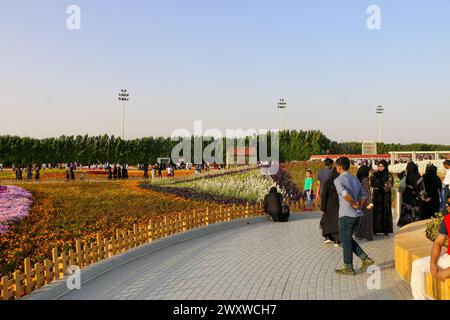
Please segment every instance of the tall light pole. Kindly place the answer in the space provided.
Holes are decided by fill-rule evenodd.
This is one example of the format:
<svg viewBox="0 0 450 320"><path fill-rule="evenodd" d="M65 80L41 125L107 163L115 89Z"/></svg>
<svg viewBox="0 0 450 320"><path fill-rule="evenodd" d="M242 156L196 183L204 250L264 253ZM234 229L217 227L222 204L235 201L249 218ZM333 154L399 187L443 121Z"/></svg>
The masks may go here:
<svg viewBox="0 0 450 320"><path fill-rule="evenodd" d="M382 141L382 137L381 132L382 128L381 123L382 114L384 113L384 108L380 105L379 105L376 110L376 113L378 117L378 142L381 143Z"/></svg>
<svg viewBox="0 0 450 320"><path fill-rule="evenodd" d="M129 94L126 89L121 89L121 90L118 95L119 97L119 101L122 101L122 140L126 140L124 139L125 127L125 102L129 101Z"/></svg>
<svg viewBox="0 0 450 320"><path fill-rule="evenodd" d="M277 106L277 107L280 111L280 131L284 130L283 129L283 109L286 109L287 105L287 101L286 103L285 99L279 99Z"/></svg>

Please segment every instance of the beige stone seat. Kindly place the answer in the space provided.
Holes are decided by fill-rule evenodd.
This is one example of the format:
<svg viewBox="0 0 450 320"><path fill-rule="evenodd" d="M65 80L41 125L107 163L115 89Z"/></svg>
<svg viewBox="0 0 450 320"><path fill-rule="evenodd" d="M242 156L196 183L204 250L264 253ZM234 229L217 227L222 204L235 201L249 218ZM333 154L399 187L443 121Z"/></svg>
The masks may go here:
<svg viewBox="0 0 450 320"><path fill-rule="evenodd" d="M431 220L425 220L410 224L400 229L395 236L395 268L398 274L405 280L409 282L411 279L412 263L416 260L431 254L432 242L427 238L425 233L426 225ZM450 300L450 279L444 283L435 278L430 274L426 274L426 293L431 298L439 300Z"/></svg>

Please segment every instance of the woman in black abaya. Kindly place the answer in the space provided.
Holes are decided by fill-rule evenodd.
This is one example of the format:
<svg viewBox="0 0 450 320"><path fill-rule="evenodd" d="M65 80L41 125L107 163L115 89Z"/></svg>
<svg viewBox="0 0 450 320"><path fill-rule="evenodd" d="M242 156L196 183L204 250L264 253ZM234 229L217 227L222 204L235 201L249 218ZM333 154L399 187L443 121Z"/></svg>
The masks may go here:
<svg viewBox="0 0 450 320"><path fill-rule="evenodd" d="M357 239L364 239L372 241L374 236L373 215L373 206L372 191L370 186L369 177L371 169L367 166L363 165L359 169L357 173L357 177L360 181L364 191L366 195L366 201L362 208L363 214L361 218L358 226L355 231L355 235Z"/></svg>
<svg viewBox="0 0 450 320"><path fill-rule="evenodd" d="M329 178L321 189L321 210L323 213L320 223L320 226L322 230L322 234L326 242L332 241L335 245L339 244L338 228L339 208L339 200L337 192L334 184L334 180L340 175L337 172L336 168L333 168Z"/></svg>
<svg viewBox="0 0 450 320"><path fill-rule="evenodd" d="M398 224L399 227L402 227L408 224L420 219L420 210L423 201L428 200L427 197L424 182L419 172L418 166L412 161L407 164L406 170L398 174L399 179L403 179L406 174L406 188L402 195L402 199L401 212Z"/></svg>
<svg viewBox="0 0 450 320"><path fill-rule="evenodd" d="M440 195L442 188L442 182L437 173L437 167L432 164L426 167L426 172L423 177L426 193L428 198L424 200L420 216L422 220L423 219L429 219L435 215L436 213L440 211Z"/></svg>
<svg viewBox="0 0 450 320"><path fill-rule="evenodd" d="M393 233L392 201L392 196L393 178L389 171L389 166L386 160L381 160L378 164L378 170L371 178L371 183L373 190L373 206L374 204L373 212L374 234L380 233L386 235Z"/></svg>

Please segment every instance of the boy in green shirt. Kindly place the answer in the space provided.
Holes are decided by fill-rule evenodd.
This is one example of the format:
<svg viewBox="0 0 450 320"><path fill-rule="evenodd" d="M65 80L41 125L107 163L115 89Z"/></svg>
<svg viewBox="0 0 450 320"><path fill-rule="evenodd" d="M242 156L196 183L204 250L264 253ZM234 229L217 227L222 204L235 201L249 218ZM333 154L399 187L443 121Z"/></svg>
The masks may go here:
<svg viewBox="0 0 450 320"><path fill-rule="evenodd" d="M306 176L304 185L305 193L305 197L307 201L307 211L311 211L312 210L313 194L313 185L314 181L312 177L312 172L309 168L306 172Z"/></svg>

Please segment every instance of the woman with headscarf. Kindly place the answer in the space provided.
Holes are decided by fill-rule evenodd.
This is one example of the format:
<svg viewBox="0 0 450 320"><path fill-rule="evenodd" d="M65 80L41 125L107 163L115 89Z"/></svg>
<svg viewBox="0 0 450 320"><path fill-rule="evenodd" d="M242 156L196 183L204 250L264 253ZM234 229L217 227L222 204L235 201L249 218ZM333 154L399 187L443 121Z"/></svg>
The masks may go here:
<svg viewBox="0 0 450 320"><path fill-rule="evenodd" d="M330 173L330 177L328 178L323 186L321 186L321 191L320 195L321 199L321 210L323 213L320 223L320 226L322 230L322 234L325 239L323 243L330 243L334 242L335 247L339 245L338 219L339 217L339 200L335 185L334 184L335 179L340 175L334 167Z"/></svg>
<svg viewBox="0 0 450 320"><path fill-rule="evenodd" d="M355 233L356 238L360 239L364 239L372 241L374 236L373 213L373 201L371 188L369 180L369 177L371 169L369 166L364 165L359 168L357 173L357 177L359 180L367 197L364 205L362 209L363 215L360 219L360 221Z"/></svg>
<svg viewBox="0 0 450 320"><path fill-rule="evenodd" d="M264 210L272 219L272 221L279 222L287 222L289 218L289 213L283 213L283 199L282 194L278 192L276 187L272 187L269 192L264 199Z"/></svg>
<svg viewBox="0 0 450 320"><path fill-rule="evenodd" d="M378 162L378 170L371 178L371 183L373 190L373 202L374 206L373 211L373 216L374 234L380 233L386 235L393 233L392 203L391 204L392 194L393 178L389 171L389 166L386 160L382 160Z"/></svg>
<svg viewBox="0 0 450 320"><path fill-rule="evenodd" d="M417 165L412 161L407 164L406 170L398 174L399 179L402 180L406 176L406 187L402 195L402 201L401 212L398 224L399 228L404 226L420 219L419 211L420 213L421 202L426 199L426 195L425 186Z"/></svg>
<svg viewBox="0 0 450 320"><path fill-rule="evenodd" d="M428 198L423 202L423 206L420 215L421 219L429 219L439 212L440 208L440 195L442 188L442 183L441 179L437 176L437 167L432 164L427 166L426 171L423 177L424 185L426 192Z"/></svg>

